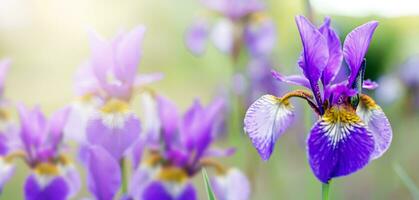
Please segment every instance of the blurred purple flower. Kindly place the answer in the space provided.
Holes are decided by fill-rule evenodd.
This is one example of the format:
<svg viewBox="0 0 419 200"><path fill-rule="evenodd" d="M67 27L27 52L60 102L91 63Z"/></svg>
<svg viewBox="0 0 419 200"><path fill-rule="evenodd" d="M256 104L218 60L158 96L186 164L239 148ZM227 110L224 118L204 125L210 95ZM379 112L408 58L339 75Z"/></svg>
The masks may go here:
<svg viewBox="0 0 419 200"><path fill-rule="evenodd" d="M260 11L264 9L264 3L260 0L200 0L202 3L204 5L209 9L219 13L225 17L226 17L234 21L234 20L238 20L243 18L252 13Z"/></svg>
<svg viewBox="0 0 419 200"><path fill-rule="evenodd" d="M131 112L127 103L123 101L112 99L106 103L103 107L92 116L87 123L86 128L87 140L90 145L97 145L102 147L110 153L116 160L120 160L134 143L138 137L141 129L139 119Z"/></svg>
<svg viewBox="0 0 419 200"><path fill-rule="evenodd" d="M327 183L333 178L351 174L362 168L372 160L378 158L389 148L392 137L392 132L390 124L382 109L368 96L362 93L362 87L370 87L363 80L366 65L364 58L373 34L379 22L372 21L356 28L346 36L342 52L338 36L330 26L330 19L326 18L323 25L318 29L303 16L297 16L296 21L303 45L303 50L298 63L303 72L304 76L294 76L288 77L275 73L277 79L284 82L300 85L310 89L312 93L305 90L299 90L288 93L281 98L271 95L264 95L252 104L247 111L244 121L244 128L263 160L268 160L272 153L277 140L285 131L294 115L293 107L288 100L292 97L298 97L306 100L320 118L314 125L307 139L307 151L311 168L317 178L323 183ZM342 57L344 57L351 71L350 76L344 82L332 83L341 66ZM322 88L318 83L322 82Z"/></svg>
<svg viewBox="0 0 419 200"><path fill-rule="evenodd" d="M379 86L375 93L378 102L388 105L393 103L398 100L401 96L400 93L403 92L403 87L401 81L396 77L391 75L387 75L379 78L378 83L379 81L380 88Z"/></svg>
<svg viewBox="0 0 419 200"><path fill-rule="evenodd" d="M273 21L265 18L261 19L258 18L250 22L249 25L245 27L244 34L244 39L247 46L251 55L256 58L265 57L270 55L275 45L276 39L276 27Z"/></svg>
<svg viewBox="0 0 419 200"><path fill-rule="evenodd" d="M280 89L279 84L276 80L272 78L271 70L273 66L269 60L263 59L254 59L249 62L248 68L247 66L248 72L248 76L250 80L249 89L250 94L248 96L247 101L249 105L259 97L262 95L267 93L272 94L279 94Z"/></svg>
<svg viewBox="0 0 419 200"><path fill-rule="evenodd" d="M89 94L98 95L104 98L117 98L125 101L129 101L135 91L135 89L145 84L159 80L162 78L162 74L158 73L145 75L137 75L137 70L142 53L141 48L142 41L145 30L144 26L139 26L127 33L121 33L108 42L106 40L92 30L89 33L91 52L91 57L81 68L76 75L76 89L80 95L84 95Z"/></svg>
<svg viewBox="0 0 419 200"><path fill-rule="evenodd" d="M39 200L66 199L76 194L80 188L80 178L74 166L64 153L62 149L63 129L67 119L69 108L64 108L54 113L48 121L38 107L29 110L21 104L19 107L19 113L21 125L20 130L20 135L19 139L22 145L21 153L16 155L24 157L27 164L32 169L32 173L27 179L25 185L25 198L30 199Z"/></svg>
<svg viewBox="0 0 419 200"><path fill-rule="evenodd" d="M246 200L250 199L250 184L246 176L239 170L233 167L223 174L218 175L211 179L211 184L215 194L218 200L235 200L239 199L242 200Z"/></svg>
<svg viewBox="0 0 419 200"><path fill-rule="evenodd" d="M408 59L407 59L405 63L401 66L400 71L400 77L404 84L408 86L409 87L419 87L419 56L412 56Z"/></svg>

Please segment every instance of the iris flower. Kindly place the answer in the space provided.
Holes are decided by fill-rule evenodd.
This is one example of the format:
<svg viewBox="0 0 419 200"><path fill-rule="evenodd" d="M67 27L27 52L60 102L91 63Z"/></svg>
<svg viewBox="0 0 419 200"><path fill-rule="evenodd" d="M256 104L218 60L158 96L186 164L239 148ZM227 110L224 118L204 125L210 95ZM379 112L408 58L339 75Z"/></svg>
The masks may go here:
<svg viewBox="0 0 419 200"><path fill-rule="evenodd" d="M187 30L185 40L186 45L193 54L198 55L204 54L208 41L210 38L212 42L221 52L236 55L243 44L252 56L268 55L273 48L276 40L276 28L272 20L260 13L264 8L264 4L258 0L242 1L244 0L202 0L202 2L210 11L214 11L219 14L220 18L217 18L214 23L206 18L201 18L195 21Z"/></svg>
<svg viewBox="0 0 419 200"><path fill-rule="evenodd" d="M178 114L176 106L164 97L157 97L158 118L161 126L158 134L161 142L159 147L150 148L150 153L138 167L135 172L130 185L131 197L135 199L152 200L193 200L197 199L195 188L191 182L191 178L196 174L204 167L212 168L216 170L220 177L229 177L231 171L212 158L222 156L227 156L233 153L234 149L217 149L212 147L215 137L222 110L225 108L224 101L220 100L216 100L206 107L203 107L197 100L182 117ZM230 188L236 185L219 185L222 189L227 190L231 193L239 192ZM219 183L225 183L222 179Z"/></svg>
<svg viewBox="0 0 419 200"><path fill-rule="evenodd" d="M306 145L309 164L315 176L323 183L327 183L333 178L351 174L361 169L371 161L383 155L389 147L392 139L392 130L389 122L383 111L372 98L362 93L362 87L374 89L375 85L370 82L365 83L363 79L366 66L365 55L378 22L372 21L358 27L348 34L343 45L343 49L336 33L330 26L330 19L326 18L322 26L318 29L303 16L297 16L296 21L302 42L303 50L298 63L304 75L283 76L277 72L273 72L275 78L283 82L299 85L312 91L297 90L278 97L271 95L264 95L252 104L247 111L244 121L244 129L263 160L268 160L272 154L275 144L289 126L294 115L293 107L289 101L291 97L297 97L305 100L319 117L309 133ZM342 65L343 57L349 67L351 72L346 81L335 83L334 78Z"/></svg>
<svg viewBox="0 0 419 200"><path fill-rule="evenodd" d="M62 130L67 119L68 113L68 108L61 109L53 114L48 121L37 106L32 111L23 106L19 106L19 113L21 124L19 136L16 141L8 141L20 144L20 148L10 152L9 158L21 157L31 169L31 173L26 180L24 187L25 195L25 199L40 200L67 199L77 193L80 188L80 178L72 162L66 154L65 149L62 142L63 134Z"/></svg>

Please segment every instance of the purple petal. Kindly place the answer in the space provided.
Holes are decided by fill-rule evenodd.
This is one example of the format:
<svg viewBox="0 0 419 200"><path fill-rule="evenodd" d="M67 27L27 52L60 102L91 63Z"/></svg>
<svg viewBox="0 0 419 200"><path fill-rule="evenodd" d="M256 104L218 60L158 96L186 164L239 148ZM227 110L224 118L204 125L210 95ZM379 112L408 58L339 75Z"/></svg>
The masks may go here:
<svg viewBox="0 0 419 200"><path fill-rule="evenodd" d="M136 169L129 183L129 194L132 198L136 199L142 196L143 193L145 188L148 187L148 186L153 179L155 174L155 169L151 167L144 165L142 165L137 168Z"/></svg>
<svg viewBox="0 0 419 200"><path fill-rule="evenodd" d="M389 121L380 106L377 105L373 99L366 95L361 95L360 102L357 108L357 113L366 125L371 132L375 142L375 148L371 156L371 159L376 159L382 156L387 150L390 146L392 139L392 129Z"/></svg>
<svg viewBox="0 0 419 200"><path fill-rule="evenodd" d="M80 191L81 187L81 179L79 174L75 166L73 165L67 165L62 168L64 172L64 178L69 188L69 196L70 198L73 197Z"/></svg>
<svg viewBox="0 0 419 200"><path fill-rule="evenodd" d="M154 181L156 182L152 182L145 190L142 196L142 199L145 200L174 200L175 198L165 189L164 185L160 182Z"/></svg>
<svg viewBox="0 0 419 200"><path fill-rule="evenodd" d="M272 51L275 46L276 40L276 28L274 22L266 19L258 23L251 23L245 28L244 33L244 39L251 54L251 55L256 57L261 56L266 56L270 55Z"/></svg>
<svg viewBox="0 0 419 200"><path fill-rule="evenodd" d="M274 70L271 71L273 77L277 80L283 82L290 84L306 87L306 88L311 89L310 83L308 79L304 77L299 75L295 75L285 76Z"/></svg>
<svg viewBox="0 0 419 200"><path fill-rule="evenodd" d="M203 156L204 157L226 157L231 156L236 152L236 148L229 148L223 149L215 148L211 148L207 150Z"/></svg>
<svg viewBox="0 0 419 200"><path fill-rule="evenodd" d="M207 44L207 40L209 36L210 26L207 21L203 20L198 20L193 23L188 29L186 33L185 38L186 45L191 52L196 55L202 55L204 52L206 48Z"/></svg>
<svg viewBox="0 0 419 200"><path fill-rule="evenodd" d="M30 159L34 159L36 152L42 145L44 141L47 137L48 131L48 124L46 119L39 107L35 107L33 110L29 110L22 105L18 106L21 125L20 130L20 137L22 141Z"/></svg>
<svg viewBox="0 0 419 200"><path fill-rule="evenodd" d="M315 26L308 21L305 17L301 16L296 16L296 22L300 33L301 41L302 39L303 50L302 55L298 63L302 69L305 76L309 81L314 94L318 105L322 104L320 91L318 83L323 71L328 63L329 56L329 52L328 48L327 41L323 35L319 32Z"/></svg>
<svg viewBox="0 0 419 200"><path fill-rule="evenodd" d="M320 181L327 184L332 178L351 174L363 168L369 162L371 154L374 150L374 140L372 135L366 126L351 107L347 106L335 107L328 109L320 120L316 123L312 129L307 142L309 162L313 172Z"/></svg>
<svg viewBox="0 0 419 200"><path fill-rule="evenodd" d="M234 26L232 22L228 20L224 19L223 19L218 22L217 22L212 30L211 35L211 39L213 42L216 48L218 48L221 52L226 53L231 53L233 49L234 37Z"/></svg>
<svg viewBox="0 0 419 200"><path fill-rule="evenodd" d="M264 95L252 104L247 111L245 116L244 123L244 129L247 134L250 138L254 146L258 151L263 160L268 160L272 153L277 140L284 132L289 126L294 115L292 106L287 102L283 101L275 96L269 95Z"/></svg>
<svg viewBox="0 0 419 200"><path fill-rule="evenodd" d="M370 90L374 90L374 89L378 88L379 84L378 86L378 83L375 82L370 80L371 79L368 79L363 81L363 85L362 88Z"/></svg>
<svg viewBox="0 0 419 200"><path fill-rule="evenodd" d="M344 57L351 70L351 74L349 80L349 85L351 85L355 80L362 63L363 59L364 59L370 43L372 38L373 33L378 25L378 21L371 21L354 29L353 31L348 34L344 42L343 51Z"/></svg>
<svg viewBox="0 0 419 200"><path fill-rule="evenodd" d="M118 44L116 50L116 62L117 66L122 73L116 74L119 80L123 80L128 83L133 83L134 81L137 70L141 56L141 46L145 31L145 26L137 26L136 28L124 35L120 42Z"/></svg>
<svg viewBox="0 0 419 200"><path fill-rule="evenodd" d="M245 175L239 169L233 168L228 170L227 174L221 175L216 176L215 178L211 179L211 184L215 194L218 200L246 200L250 199L250 185L249 181Z"/></svg>
<svg viewBox="0 0 419 200"><path fill-rule="evenodd" d="M187 185L176 185L179 183L171 183L166 185L162 183L164 182L155 181L150 184L145 190L143 194L143 200L196 200L197 198L196 196L196 192L194 188L191 184L187 183L185 184ZM170 187L177 187L175 188L168 188Z"/></svg>
<svg viewBox="0 0 419 200"><path fill-rule="evenodd" d="M338 73L340 69L343 57L340 40L338 35L337 34L330 26L330 18L325 18L323 25L321 26L319 30L323 35L326 38L329 52L329 57L328 62L323 72L322 77L322 81L323 85L327 85L330 84Z"/></svg>
<svg viewBox="0 0 419 200"><path fill-rule="evenodd" d="M70 107L66 107L60 110L59 110L52 114L50 118L49 125L50 126L49 133L49 143L51 146L51 148L56 149L59 144L62 140L63 136L63 130L67 122L68 117L70 112Z"/></svg>
<svg viewBox="0 0 419 200"><path fill-rule="evenodd" d="M89 37L91 52L91 62L93 69L95 75L101 86L106 88L107 86L107 74L110 70L114 68L115 62L114 58L112 45L102 37L93 30L89 30Z"/></svg>
<svg viewBox="0 0 419 200"><path fill-rule="evenodd" d="M9 59L3 59L1 60L0 61L0 97L2 97L4 92L4 85L6 77L6 75L11 63L11 60Z"/></svg>
<svg viewBox="0 0 419 200"><path fill-rule="evenodd" d="M259 0L245 0L247 1L239 0L227 0L229 1L223 0L201 0L202 3L210 9L215 10L213 11L219 12L225 16L228 17L233 20L237 20L250 14L251 13L259 11L264 9L264 7L265 7L263 2Z"/></svg>
<svg viewBox="0 0 419 200"><path fill-rule="evenodd" d="M67 184L64 179L64 178L57 176L59 177L53 177L52 180L48 181L48 183L43 183L44 180L42 181L38 179L37 175L34 174L29 176L26 180L24 188L25 194L25 199L28 200L66 200L68 196L68 188ZM44 177L42 178L46 178L48 177Z"/></svg>
<svg viewBox="0 0 419 200"><path fill-rule="evenodd" d="M81 65L76 72L74 79L75 89L77 95L80 96L91 94L98 94L101 88L99 83L95 75L94 70L90 62L88 61L87 61Z"/></svg>
<svg viewBox="0 0 419 200"><path fill-rule="evenodd" d="M105 149L118 161L136 140L141 130L140 122L136 116L132 113L103 113L89 121L86 129L87 135L87 139L91 145L92 144L101 146Z"/></svg>
<svg viewBox="0 0 419 200"><path fill-rule="evenodd" d="M163 138L165 142L165 143L168 147L170 150L171 145L177 142L175 140L176 135L175 135L177 130L178 130L179 119L179 115L176 106L171 102L165 98L160 96L158 98L157 96L158 106L158 110L162 128Z"/></svg>
<svg viewBox="0 0 419 200"><path fill-rule="evenodd" d="M13 175L15 170L15 166L11 163L7 161L1 157L0 158L0 193L1 193L4 186L10 179Z"/></svg>
<svg viewBox="0 0 419 200"><path fill-rule="evenodd" d="M121 178L119 165L117 161L104 149L98 146L94 146L90 148L89 153L87 165L88 167L88 177L87 182L89 191L93 193L97 199L104 200L112 200L117 193L119 189L121 182Z"/></svg>

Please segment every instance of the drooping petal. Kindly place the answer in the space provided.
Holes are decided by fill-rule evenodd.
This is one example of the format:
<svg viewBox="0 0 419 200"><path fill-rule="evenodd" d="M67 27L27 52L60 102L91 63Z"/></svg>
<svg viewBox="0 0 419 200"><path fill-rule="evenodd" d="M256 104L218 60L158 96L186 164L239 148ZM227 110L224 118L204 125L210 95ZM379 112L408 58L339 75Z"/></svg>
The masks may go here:
<svg viewBox="0 0 419 200"><path fill-rule="evenodd" d="M0 97L2 97L4 92L4 85L6 77L7 72L10 66L11 60L9 59L3 59L1 60L0 61Z"/></svg>
<svg viewBox="0 0 419 200"><path fill-rule="evenodd" d="M258 151L263 160L268 160L270 156L273 151L275 144L277 140L284 132L288 128L293 117L294 117L293 108L287 101L283 101L275 96L269 95L264 95L252 104L247 111L245 116L244 123L244 129L247 134L250 138L254 146Z"/></svg>
<svg viewBox="0 0 419 200"><path fill-rule="evenodd" d="M341 66L343 57L340 40L338 35L337 34L330 26L330 18L326 17L323 24L319 29L319 30L323 35L326 38L328 47L329 54L329 58L326 66L323 72L322 77L322 81L323 85L328 85L332 82L339 71Z"/></svg>
<svg viewBox="0 0 419 200"><path fill-rule="evenodd" d="M374 151L371 156L371 159L375 159L380 157L387 151L390 146L392 139L392 129L389 121L380 106L378 106L372 98L368 96L363 94L360 99L360 102L357 108L357 113L358 115L368 127L371 132L375 142L375 147Z"/></svg>
<svg viewBox="0 0 419 200"><path fill-rule="evenodd" d="M276 38L276 28L274 23L272 20L264 19L264 20L252 23L245 27L244 34L244 39L250 53L254 57L269 56L275 46Z"/></svg>
<svg viewBox="0 0 419 200"><path fill-rule="evenodd" d="M207 21L203 20L198 20L193 23L188 29L185 36L185 41L186 45L191 52L196 55L202 55L206 49L208 37L209 37L210 26Z"/></svg>
<svg viewBox="0 0 419 200"><path fill-rule="evenodd" d="M91 145L92 144L99 145L106 149L113 156L117 159L121 158L125 152L134 142L140 132L140 123L138 119L132 114L124 117L122 116L112 116L113 119L107 119L106 117L102 119L94 119L88 122L87 129L87 138Z"/></svg>
<svg viewBox="0 0 419 200"><path fill-rule="evenodd" d="M126 34L124 36L118 44L116 50L116 63L115 67L117 67L121 73L116 73L118 79L124 81L128 83L133 83L134 81L137 70L141 56L141 46L145 31L145 26L138 26Z"/></svg>
<svg viewBox="0 0 419 200"><path fill-rule="evenodd" d="M246 200L250 199L250 185L249 181L245 175L239 169L233 168L228 170L228 172L224 175L219 175L211 179L211 184L215 194L218 200Z"/></svg>
<svg viewBox="0 0 419 200"><path fill-rule="evenodd" d="M128 110L128 106L125 102L117 101L111 101L103 107L101 112L97 114L88 122L86 130L87 135L87 139L90 144L98 145L102 147L108 151L116 160L120 159L136 140L141 130L140 123L139 119L132 113Z"/></svg>
<svg viewBox="0 0 419 200"><path fill-rule="evenodd" d="M277 80L283 82L290 84L306 87L306 88L311 89L310 83L308 79L304 77L299 75L295 75L285 76L274 70L271 71L273 77Z"/></svg>
<svg viewBox="0 0 419 200"><path fill-rule="evenodd" d="M316 122L311 131L307 141L307 147L310 165L315 176L323 183L327 183L333 178L348 175L361 169L369 162L370 157L374 150L374 140L372 134L350 106L343 105L341 106L335 106L328 109L320 120Z"/></svg>
<svg viewBox="0 0 419 200"><path fill-rule="evenodd" d="M2 157L0 155L0 193L2 192L4 185L11 179L13 175L15 170L15 166L11 163L7 161Z"/></svg>
<svg viewBox="0 0 419 200"><path fill-rule="evenodd" d="M320 106L322 103L320 90L318 85L318 81L320 80L322 73L328 63L329 53L327 41L323 35L319 32L315 26L308 21L305 17L301 16L297 16L296 21L302 42L303 48L302 54L298 63L302 70L305 76L309 81L318 105Z"/></svg>
<svg viewBox="0 0 419 200"><path fill-rule="evenodd" d="M356 28L348 34L344 42L343 51L344 57L348 65L351 70L351 74L349 80L349 84L352 84L358 74L359 70L364 59L370 43L372 38L373 33L378 25L378 21L372 21L367 23Z"/></svg>
<svg viewBox="0 0 419 200"><path fill-rule="evenodd" d="M63 171L63 177L65 180L68 186L69 190L69 196L70 198L73 197L80 191L81 187L81 180L80 175L77 170L75 165L74 167L73 163L68 165L64 166L61 168Z"/></svg>
<svg viewBox="0 0 419 200"><path fill-rule="evenodd" d="M212 29L211 36L210 36L216 48L218 48L221 52L226 53L231 53L233 49L234 37L234 26L231 21L224 19L222 19L214 25L214 28Z"/></svg>
<svg viewBox="0 0 419 200"><path fill-rule="evenodd" d="M157 170L157 168L155 167L151 167L145 164L144 165L140 165L135 171L129 183L129 189L128 191L130 196L135 199L141 199L142 195L144 191L153 180L154 177Z"/></svg>
<svg viewBox="0 0 419 200"><path fill-rule="evenodd" d="M179 183L172 183L166 182L154 181L146 188L143 194L143 200L195 200L197 199L196 194L196 192L194 188L191 184L187 183L177 184Z"/></svg>
<svg viewBox="0 0 419 200"><path fill-rule="evenodd" d="M24 188L25 194L25 199L28 200L66 200L68 196L68 187L66 182L63 177L58 176L56 177L40 177L40 175L32 174L26 180Z"/></svg>
<svg viewBox="0 0 419 200"><path fill-rule="evenodd" d="M89 151L88 159L87 163L88 169L88 177L87 182L89 191L93 193L98 200L112 200L118 191L120 186L121 182L120 168L118 163L106 150L101 147L97 146L92 146Z"/></svg>

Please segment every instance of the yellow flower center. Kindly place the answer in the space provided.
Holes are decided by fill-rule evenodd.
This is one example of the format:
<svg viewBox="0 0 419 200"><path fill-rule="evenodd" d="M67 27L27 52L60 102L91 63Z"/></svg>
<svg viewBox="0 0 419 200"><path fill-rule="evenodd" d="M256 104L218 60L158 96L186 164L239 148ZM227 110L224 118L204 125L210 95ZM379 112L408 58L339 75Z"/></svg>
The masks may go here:
<svg viewBox="0 0 419 200"><path fill-rule="evenodd" d="M108 114L117 113L125 113L129 111L129 106L127 102L120 100L114 99L110 99L101 109L101 111Z"/></svg>
<svg viewBox="0 0 419 200"><path fill-rule="evenodd" d="M187 180L188 178L186 171L180 168L172 166L167 166L169 167L163 167L159 173L157 177L158 177L158 179L166 181L178 182L182 182Z"/></svg>
<svg viewBox="0 0 419 200"><path fill-rule="evenodd" d="M38 164L37 164L34 169L35 173L39 174L40 175L49 175L54 176L59 175L59 168L55 165L51 163L47 162L43 162Z"/></svg>

